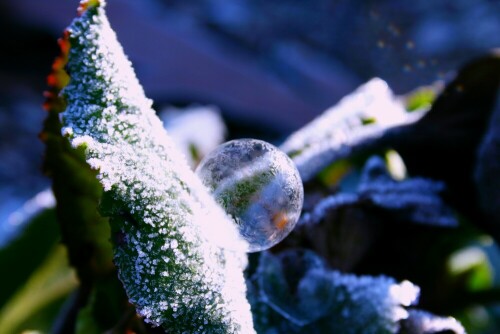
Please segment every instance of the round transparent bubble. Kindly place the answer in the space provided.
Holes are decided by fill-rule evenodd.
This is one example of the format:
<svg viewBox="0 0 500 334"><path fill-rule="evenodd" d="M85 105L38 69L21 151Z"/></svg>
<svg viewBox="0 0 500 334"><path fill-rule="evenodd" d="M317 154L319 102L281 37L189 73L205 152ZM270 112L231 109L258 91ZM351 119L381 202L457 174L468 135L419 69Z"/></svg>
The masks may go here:
<svg viewBox="0 0 500 334"><path fill-rule="evenodd" d="M228 142L218 147L204 158L196 169L196 173L218 202L233 219L242 238L248 242L247 252L254 252L268 249L282 240L293 230L299 218L303 202L303 185L299 174L294 164L288 156L272 145L264 141L252 139L241 139Z"/></svg>

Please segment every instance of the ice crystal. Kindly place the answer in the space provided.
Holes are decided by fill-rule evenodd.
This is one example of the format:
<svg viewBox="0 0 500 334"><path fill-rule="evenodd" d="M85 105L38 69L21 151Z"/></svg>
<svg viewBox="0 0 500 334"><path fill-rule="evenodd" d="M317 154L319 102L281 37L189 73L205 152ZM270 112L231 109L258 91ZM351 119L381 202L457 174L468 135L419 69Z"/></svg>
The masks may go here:
<svg viewBox="0 0 500 334"><path fill-rule="evenodd" d="M245 298L245 287L242 271L246 260L241 252L229 252L211 242L211 238L221 238L236 242L238 237L229 219L215 203L201 183L191 171L184 157L177 150L151 107L151 101L147 99L105 15L104 1L83 1L81 7L81 16L74 20L68 29L71 48L67 68L71 80L62 92L68 107L62 115L63 133L74 147L84 147L88 164L98 171L98 177L105 191L102 203L102 213L110 216L115 246L114 255L119 274L130 300L136 307L139 314L154 325L162 325L171 332L253 333L249 304Z"/></svg>
<svg viewBox="0 0 500 334"><path fill-rule="evenodd" d="M345 274L327 268L321 258L311 251L291 250L275 255L264 253L261 257L257 274L249 290L253 308L256 326L261 333L363 333L396 333L399 328L399 321L408 317L408 313L405 308L415 303L419 294L419 288L407 281L397 283L394 279L383 276L376 277Z"/></svg>
<svg viewBox="0 0 500 334"><path fill-rule="evenodd" d="M292 135L279 147L292 157L304 181L311 179L320 171L336 160L347 157L352 154L357 147L381 137L386 129L395 126L414 122L421 117L423 113L407 113L402 102L397 99L388 86L383 80L375 78L360 87L353 93L345 97L336 105L327 110L321 115Z"/></svg>

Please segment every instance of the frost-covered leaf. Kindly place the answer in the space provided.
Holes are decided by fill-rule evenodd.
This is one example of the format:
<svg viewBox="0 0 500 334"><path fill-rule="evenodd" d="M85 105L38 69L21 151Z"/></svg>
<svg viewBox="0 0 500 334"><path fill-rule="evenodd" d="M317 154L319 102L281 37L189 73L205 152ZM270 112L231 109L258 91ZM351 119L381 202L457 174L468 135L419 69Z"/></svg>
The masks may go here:
<svg viewBox="0 0 500 334"><path fill-rule="evenodd" d="M423 115L417 112L407 113L402 102L396 98L386 83L380 79L373 79L345 97L336 105L327 110L321 115L292 135L279 147L294 159L303 181L308 181L324 168L339 159L346 158L359 151L367 149L376 139L381 138L386 129L398 125L412 123Z"/></svg>
<svg viewBox="0 0 500 334"><path fill-rule="evenodd" d="M67 85L69 78L66 68L70 46L69 34L66 30L59 42L61 55L54 61L51 73L48 78L49 89L46 93L47 100L45 105L48 115L45 121L43 131L40 136L46 146L44 166L45 173L52 178L52 189L57 202L56 211L61 234L61 238L68 252L69 262L76 270L80 286L78 301L73 301L75 309L86 304L89 292L96 288L111 292L96 295L97 303L106 311L94 319L104 330L113 326L120 318L120 313L124 312L130 307L127 303L127 298L122 285L117 276L116 268L112 260L113 255L110 241L110 227L107 220L99 215L97 208L102 194L102 187L96 178L96 171L92 170L85 161L83 148L76 149L72 148L68 140L61 135L61 119L60 114L66 107L66 102L61 95L61 90ZM62 326L64 331L74 328L74 318L70 316L68 318L58 322L57 326ZM82 10L87 5L82 2Z"/></svg>
<svg viewBox="0 0 500 334"><path fill-rule="evenodd" d="M356 193L338 193L325 198L318 203L311 213L305 216L307 221L318 222L325 217L328 211L333 211L349 205L370 206L385 210L397 220L407 221L417 223L444 226L457 226L458 223L452 211L443 201L439 194L444 190L444 185L439 182L421 178L411 178L400 181L395 180L389 175L386 165L380 157L372 157L365 165Z"/></svg>
<svg viewBox="0 0 500 334"><path fill-rule="evenodd" d="M331 283L320 280L317 282L307 282L302 279L307 273L314 269L325 269L325 265L322 260L311 251L304 251L299 254L290 252L283 253L278 257L273 256L268 253L261 254L260 263L256 275L256 279L260 288L260 298L263 301L289 321L298 326L303 326L313 322L326 315L330 307L332 307L333 299L322 298L330 293ZM300 284L301 282L310 283L314 283L309 285L304 284ZM289 292L296 291L293 295ZM320 304L312 305L317 302Z"/></svg>
<svg viewBox="0 0 500 334"><path fill-rule="evenodd" d="M67 68L70 78L69 84L61 92L68 106L62 115L63 128L62 132L74 148L83 152L87 163L94 169L105 192L101 204L101 213L110 216L114 245L114 261L119 269L119 274L130 300L145 319L155 325L163 325L170 332L253 333L249 304L245 298L245 288L242 271L245 262L244 253L224 251L214 240L238 243L237 235L230 221L201 184L164 130L122 50L104 12L104 1L82 2L81 14L68 29L70 47Z"/></svg>
<svg viewBox="0 0 500 334"><path fill-rule="evenodd" d="M402 218L417 223L446 226L457 226L458 222L454 216L453 211L444 203L439 194L444 190L444 184L439 182L417 177L399 181L394 180L388 173L385 163L381 159L374 157L369 160L366 164L358 190L360 198L364 200L369 199L376 206L400 214Z"/></svg>
<svg viewBox="0 0 500 334"><path fill-rule="evenodd" d="M396 333L399 328L399 321L406 318L408 314L405 308L416 302L420 289L407 281L397 283L394 279L387 277L356 276L328 269L320 258L311 251L288 250L277 255L262 253L256 276L250 291L259 294L250 297L252 304L257 331L262 333Z"/></svg>
<svg viewBox="0 0 500 334"><path fill-rule="evenodd" d="M96 208L102 193L102 188L96 178L96 172L90 169L85 162L82 149L73 149L69 143L61 134L60 113L66 108L66 102L60 96L60 91L68 82L69 78L65 70L70 46L67 31L59 41L61 55L54 61L51 73L48 77L49 90L45 94L47 98L45 105L48 115L44 123L44 128L40 136L46 145L44 165L44 172L52 178L52 189L57 202L56 210L61 232L62 241L68 249L68 254L71 264L77 271L80 282L85 286L91 286L94 279L105 277L114 272L115 268L112 262L112 250L109 242L110 230L107 220L99 215Z"/></svg>
<svg viewBox="0 0 500 334"><path fill-rule="evenodd" d="M440 317L428 312L419 310L409 310L409 317L401 322L401 334L440 334L438 333L447 334L466 334L465 330L461 324L457 320L452 317Z"/></svg>

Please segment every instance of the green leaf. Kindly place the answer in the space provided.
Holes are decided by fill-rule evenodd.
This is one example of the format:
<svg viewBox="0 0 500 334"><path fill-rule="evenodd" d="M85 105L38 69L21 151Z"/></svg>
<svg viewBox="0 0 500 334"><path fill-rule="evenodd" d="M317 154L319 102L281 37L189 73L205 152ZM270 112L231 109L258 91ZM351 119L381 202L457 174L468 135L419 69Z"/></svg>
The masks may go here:
<svg viewBox="0 0 500 334"><path fill-rule="evenodd" d="M47 209L34 217L32 221L23 223L25 227L17 238L9 243L6 247L0 249L0 268L8 268L9 274L2 277L2 289L0 289L0 307L2 307L27 280L33 272L44 260L49 252L59 240L60 238L54 209Z"/></svg>
<svg viewBox="0 0 500 334"><path fill-rule="evenodd" d="M112 250L109 242L110 230L107 221L98 214L97 208L102 192L102 187L96 179L96 172L90 169L85 161L83 149L73 149L67 140L61 134L60 114L66 107L66 102L60 95L61 89L67 85L69 78L65 71L69 49L68 31L59 41L61 49L61 55L54 61L52 73L49 77L50 91L46 92L47 100L45 107L48 112L48 116L44 124L44 128L40 136L46 146L44 166L44 171L53 179L53 190L57 203L57 217L60 225L62 240L67 247L71 265L76 269L81 283L87 288L93 285L93 280L113 274L115 269L112 260Z"/></svg>
<svg viewBox="0 0 500 334"><path fill-rule="evenodd" d="M110 227L108 221L100 215L97 208L103 192L102 187L96 178L96 171L92 170L86 162L83 148L74 149L61 133L60 113L66 109L66 102L60 92L68 83L70 79L65 69L67 64L70 47L69 32L66 30L59 42L61 54L54 62L51 73L48 78L50 89L46 94L47 100L45 106L48 116L44 124L44 129L40 136L46 145L44 171L53 179L53 190L57 203L56 211L63 243L67 247L70 264L76 269L81 286L79 298L75 306L76 310L87 304L90 292L94 290L101 291L107 291L111 293L96 293L96 301L105 311L95 315L95 321L104 329L113 327L121 318L123 313L129 310L126 294L117 276L116 268L113 262ZM87 6L96 5L96 1L82 2L79 10L83 12ZM74 328L73 319L65 319L64 324L65 328Z"/></svg>
<svg viewBox="0 0 500 334"><path fill-rule="evenodd" d="M471 246L460 250L459 250L452 254L448 262L448 267L452 280L460 283L469 291L485 290L492 287L493 281L493 272L486 254L483 249L477 246Z"/></svg>
<svg viewBox="0 0 500 334"><path fill-rule="evenodd" d="M437 95L436 89L432 87L423 87L412 92L405 97L406 108L409 112L420 110L426 110L430 108L435 99Z"/></svg>
<svg viewBox="0 0 500 334"><path fill-rule="evenodd" d="M0 333L17 333L22 329L33 329L48 330L64 298L73 290L77 287L78 283L74 272L67 264L67 257L65 248L59 245L53 248L47 257L20 289L12 297L3 307L0 311Z"/></svg>
<svg viewBox="0 0 500 334"><path fill-rule="evenodd" d="M81 309L77 317L76 325L75 334L84 334L97 333L101 333L102 331L95 319L94 314L94 306L96 298L95 293L92 293L89 299L88 305Z"/></svg>
<svg viewBox="0 0 500 334"><path fill-rule="evenodd" d="M144 93L110 26L104 11L104 1L82 2L80 17L74 20L68 30L69 54L66 68L70 74L69 84L61 91L67 107L62 115L64 138L57 137L62 151L58 156L68 167L75 166L68 174L83 173L81 179L91 179L92 172L99 182L105 191L100 213L110 216L114 246L114 261L119 269L119 276L131 301L145 320L156 325L162 324L170 332L208 332L219 333L234 332L249 333L253 332L249 305L245 298L245 288L242 271L246 259L243 253L226 251L212 241L221 237L219 231L226 231L222 237L239 242L231 221L216 204L186 163L167 135ZM85 189L78 203L57 203L74 213L82 211L92 220L99 195L93 186ZM82 222L80 236L92 235L91 241L100 251L103 244L94 235L103 225L101 219L91 223ZM69 192L70 184L58 184L55 176L65 172L57 162L53 169L55 188L65 186ZM83 159L75 159L75 155L83 158L92 170L80 166ZM75 191L82 181L75 182L72 194L81 194ZM93 274L93 266L82 265ZM95 259L101 263L105 252ZM88 270L79 271L86 278ZM62 197L72 195L60 191Z"/></svg>

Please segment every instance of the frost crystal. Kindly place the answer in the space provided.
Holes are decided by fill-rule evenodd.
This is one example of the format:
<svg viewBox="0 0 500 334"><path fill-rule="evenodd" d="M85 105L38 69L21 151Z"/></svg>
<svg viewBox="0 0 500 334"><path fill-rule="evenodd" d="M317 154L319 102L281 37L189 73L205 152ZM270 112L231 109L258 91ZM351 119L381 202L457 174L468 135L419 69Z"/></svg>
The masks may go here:
<svg viewBox="0 0 500 334"><path fill-rule="evenodd" d="M328 269L322 260L313 251L292 250L275 255L264 253L261 257L254 284L250 286L250 298L254 312L255 322L259 332L270 333L374 333L396 333L399 328L399 321L408 317L408 311L404 308L415 303L419 295L419 288L407 281L398 284L391 278L383 276L377 277L351 275Z"/></svg>
<svg viewBox="0 0 500 334"><path fill-rule="evenodd" d="M395 126L414 122L421 117L423 113L407 113L402 102L396 99L386 82L376 77L360 87L350 95L346 96L336 105L327 110L321 115L292 135L279 147L292 157L297 166L303 180L307 181L334 161L351 155L357 146L381 137L386 129Z"/></svg>
<svg viewBox="0 0 500 334"><path fill-rule="evenodd" d="M237 234L228 218L215 203L174 146L151 107L151 101L147 99L104 13L104 1L82 2L83 13L68 28L71 47L67 67L71 80L62 93L68 107L62 115L64 133L74 147L84 146L88 164L98 171L98 177L105 191L102 206L103 213L109 215L115 237L115 262L119 269L119 276L124 285L131 302L135 305L139 314L155 325L163 325L169 332L212 333L253 333L249 304L245 298L245 286L242 271L246 260L243 253L227 251L208 241L207 230L224 231L224 238L237 241Z"/></svg>

